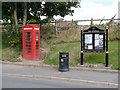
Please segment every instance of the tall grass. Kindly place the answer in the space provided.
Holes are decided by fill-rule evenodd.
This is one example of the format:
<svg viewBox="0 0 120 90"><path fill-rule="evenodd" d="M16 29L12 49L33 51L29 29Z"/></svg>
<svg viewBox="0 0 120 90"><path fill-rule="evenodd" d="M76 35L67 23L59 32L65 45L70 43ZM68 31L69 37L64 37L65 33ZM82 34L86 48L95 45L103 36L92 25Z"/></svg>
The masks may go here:
<svg viewBox="0 0 120 90"><path fill-rule="evenodd" d="M77 43L70 43L58 44L54 46L53 45L50 49L50 51L47 56L47 57L44 62L44 63L48 64L52 64L57 65L59 64L59 52L66 51L64 52L69 52L70 56L70 65L73 66L77 66L75 65L80 64L80 42L75 42ZM117 40L115 41L110 41L109 44L109 64L112 64L112 68L115 69L120 69L118 66L118 42ZM105 53L84 53L84 63L89 63L96 64L100 63L105 64Z"/></svg>
<svg viewBox="0 0 120 90"><path fill-rule="evenodd" d="M70 65L74 66L78 64L80 62L78 61L80 57L80 43L78 42L76 43L71 43L57 44L57 45L50 48L50 51L46 58L46 61L45 59L44 63L49 64L53 64L58 65L59 59L59 52L69 52L70 57L69 61L70 59Z"/></svg>

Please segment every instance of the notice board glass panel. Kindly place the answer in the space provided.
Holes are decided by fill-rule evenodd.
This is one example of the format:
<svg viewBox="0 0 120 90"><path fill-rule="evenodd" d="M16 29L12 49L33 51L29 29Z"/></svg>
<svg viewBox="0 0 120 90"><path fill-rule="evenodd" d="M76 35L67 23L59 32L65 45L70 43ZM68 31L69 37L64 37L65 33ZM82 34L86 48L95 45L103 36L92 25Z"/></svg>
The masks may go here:
<svg viewBox="0 0 120 90"><path fill-rule="evenodd" d="M93 39L93 34L85 34L84 39L85 37L85 49L91 50L92 48L93 50L93 42L92 37Z"/></svg>
<svg viewBox="0 0 120 90"><path fill-rule="evenodd" d="M102 50L104 45L104 35L102 34L95 34L95 38L94 43L95 41L95 47L94 45L95 49L96 50Z"/></svg>

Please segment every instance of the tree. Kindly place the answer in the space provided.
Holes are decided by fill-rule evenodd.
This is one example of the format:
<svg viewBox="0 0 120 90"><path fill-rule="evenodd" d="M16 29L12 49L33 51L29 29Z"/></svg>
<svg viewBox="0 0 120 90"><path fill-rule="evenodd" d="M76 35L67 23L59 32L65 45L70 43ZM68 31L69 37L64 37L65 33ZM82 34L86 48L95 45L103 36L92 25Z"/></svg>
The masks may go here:
<svg viewBox="0 0 120 90"><path fill-rule="evenodd" d="M18 2L3 2L2 5L3 3L2 7L3 5L3 20L4 20L8 21L6 20L10 19L13 26L16 27L17 27L18 23L18 21L19 19L23 21L23 25L25 25L28 20L32 19L36 19L36 21L40 21L40 16L45 16L50 19L52 19L54 15L59 15L63 17L66 15L73 15L71 14L75 11L70 9L72 8L70 7L74 7L79 6L79 2L47 2L44 4L41 3L43 2L20 2L22 3Z"/></svg>
<svg viewBox="0 0 120 90"><path fill-rule="evenodd" d="M17 20L17 3L11 2L12 3L8 2L5 2L7 3L2 3L2 20L4 21L8 21L10 18L11 23L11 27L14 28L16 28L14 27L18 25Z"/></svg>
<svg viewBox="0 0 120 90"><path fill-rule="evenodd" d="M11 12L12 5L8 2L4 3L2 3L2 20L6 21L11 18L11 14L12 10Z"/></svg>
<svg viewBox="0 0 120 90"><path fill-rule="evenodd" d="M27 2L24 2L23 4L24 8L23 15L23 27L26 23L27 17Z"/></svg>
<svg viewBox="0 0 120 90"><path fill-rule="evenodd" d="M15 26L14 24L15 27L15 29L18 33L18 25L17 12L17 2L15 2L14 5L15 6L13 10L14 19L15 23L14 22Z"/></svg>

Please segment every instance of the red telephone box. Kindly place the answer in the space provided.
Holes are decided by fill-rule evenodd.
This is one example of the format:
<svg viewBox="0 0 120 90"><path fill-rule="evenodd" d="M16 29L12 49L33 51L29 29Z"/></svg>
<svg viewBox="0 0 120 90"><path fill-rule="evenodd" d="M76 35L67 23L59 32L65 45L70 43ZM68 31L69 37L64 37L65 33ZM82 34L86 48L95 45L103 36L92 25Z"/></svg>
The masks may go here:
<svg viewBox="0 0 120 90"><path fill-rule="evenodd" d="M40 59L40 27L36 25L30 24L29 25L23 26L23 58L27 59L34 60Z"/></svg>

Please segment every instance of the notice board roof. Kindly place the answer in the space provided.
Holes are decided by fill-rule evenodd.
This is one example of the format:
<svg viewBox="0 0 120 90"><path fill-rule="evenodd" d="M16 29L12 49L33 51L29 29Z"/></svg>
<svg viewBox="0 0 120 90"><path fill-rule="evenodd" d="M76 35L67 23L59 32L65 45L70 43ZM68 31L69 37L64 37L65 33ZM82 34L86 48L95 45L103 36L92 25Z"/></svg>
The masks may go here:
<svg viewBox="0 0 120 90"><path fill-rule="evenodd" d="M88 31L92 32L96 32L94 31L98 32L102 32L100 31L104 32L104 30L102 30L95 26L93 26L88 29L83 31L86 32L90 32Z"/></svg>

